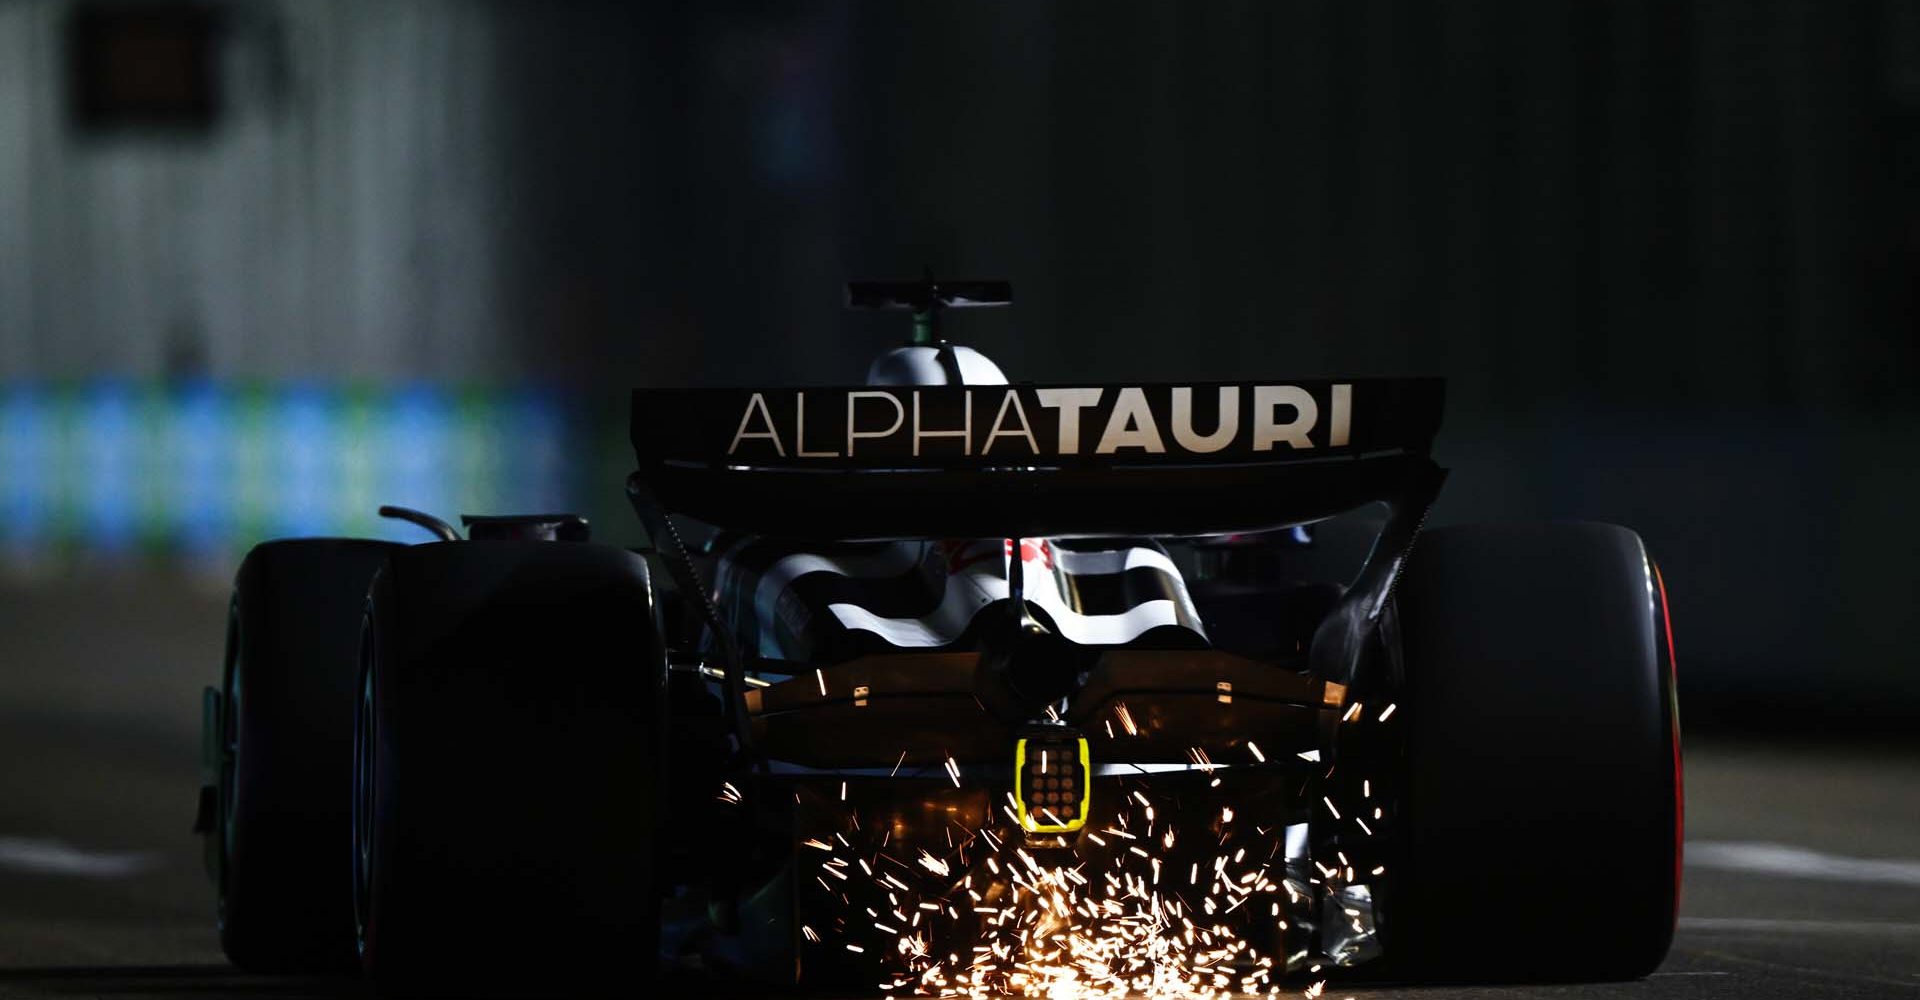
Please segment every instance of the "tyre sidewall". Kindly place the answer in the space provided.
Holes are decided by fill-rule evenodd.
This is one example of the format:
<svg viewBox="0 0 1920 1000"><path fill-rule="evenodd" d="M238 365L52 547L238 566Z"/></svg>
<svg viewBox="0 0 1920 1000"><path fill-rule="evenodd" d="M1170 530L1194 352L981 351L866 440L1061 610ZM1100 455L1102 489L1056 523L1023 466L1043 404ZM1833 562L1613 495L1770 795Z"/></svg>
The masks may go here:
<svg viewBox="0 0 1920 1000"><path fill-rule="evenodd" d="M220 789L218 916L223 949L237 965L260 972L333 972L353 969L351 912L342 895L341 843L351 722L351 693L358 657L349 651L369 580L396 545L368 540L304 539L264 543L251 551L238 572L230 608L228 646L223 669L223 739L236 750Z"/></svg>
<svg viewBox="0 0 1920 1000"><path fill-rule="evenodd" d="M1477 979L1625 979L1651 973L1670 948L1677 892L1678 736L1665 617L1651 563L1639 538L1627 529L1601 524L1448 527L1423 534L1396 599L1407 707L1404 865L1383 931L1395 962L1423 976Z"/></svg>

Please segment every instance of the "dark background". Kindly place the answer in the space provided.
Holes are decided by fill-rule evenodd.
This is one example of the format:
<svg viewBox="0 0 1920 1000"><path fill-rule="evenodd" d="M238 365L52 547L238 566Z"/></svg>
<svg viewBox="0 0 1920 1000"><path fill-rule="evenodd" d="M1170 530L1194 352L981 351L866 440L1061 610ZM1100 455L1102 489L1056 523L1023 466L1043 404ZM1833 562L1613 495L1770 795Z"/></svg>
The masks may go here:
<svg viewBox="0 0 1920 1000"><path fill-rule="evenodd" d="M1434 521L1594 518L1644 534L1671 590L1687 746L1687 877L1674 953L1646 983L1507 991L1502 996L1910 996L1920 973L1920 619L1914 496L1919 488L1920 0L1528 0L1208 2L603 4L482 0L0 0L0 997L350 994L352 988L239 978L218 950L200 841L188 831L200 776L200 687L217 681L232 567L256 540L301 532L424 537L373 517L383 501L454 513L563 508L585 511L602 539L640 540L621 493L629 385L849 383L906 332L901 318L843 312L848 277L1007 277L1015 307L954 316L950 330L1022 381L1242 380L1428 374L1451 380L1438 457L1454 470Z"/></svg>
<svg viewBox="0 0 1920 1000"><path fill-rule="evenodd" d="M563 500L592 512L609 538L635 535L619 499L621 390L631 384L847 382L901 332L897 319L842 312L843 279L919 273L1011 278L1014 310L957 317L952 329L1021 380L1092 380L1444 374L1451 384L1440 457L1455 469L1437 519L1599 518L1642 531L1670 580L1690 720L1833 735L1898 732L1920 704L1913 506L1920 427L1915 391L1916 142L1920 142L1920 7L1912 3L1448 2L635 5L472 3L91 4L43 0L0 7L0 386L125 379L140 384L543 386L575 414ZM189 34L145 51L184 62L118 79L98 19L131 11ZM10 564L39 579L97 567L79 530L52 555L16 543ZM113 93L178 93L173 107L100 107ZM192 570L213 588L249 536ZM124 562L170 573L165 541ZM515 442L503 434L494 463L512 470Z"/></svg>
<svg viewBox="0 0 1920 1000"><path fill-rule="evenodd" d="M1456 468L1439 519L1599 518L1637 527L1669 571L1690 709L1727 720L1845 729L1912 718L1917 616L1913 535L1903 529L1916 485L1913 148L1920 100L1920 23L1911 4L1543 3L1060 5L984 17L971 6L779 10L752 24L694 15L685 74L693 145L676 182L675 223L685 235L673 314L700 334L696 379L846 379L881 335L835 311L839 275L908 272L924 259L943 272L1006 274L1020 296L1012 317L980 316L967 332L1018 379L1101 379L1436 373L1451 379L1441 458ZM780 68L740 72L741 48L777 51Z"/></svg>

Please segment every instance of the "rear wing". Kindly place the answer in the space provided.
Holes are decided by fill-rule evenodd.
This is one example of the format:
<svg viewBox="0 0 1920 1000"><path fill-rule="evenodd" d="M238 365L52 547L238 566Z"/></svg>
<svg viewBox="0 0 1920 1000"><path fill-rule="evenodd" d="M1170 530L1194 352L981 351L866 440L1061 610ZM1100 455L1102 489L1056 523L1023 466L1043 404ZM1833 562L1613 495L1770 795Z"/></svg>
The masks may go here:
<svg viewBox="0 0 1920 1000"><path fill-rule="evenodd" d="M1435 473L1429 450L1441 421L1445 386L1437 377L1186 384L834 387L767 389L635 389L630 433L639 463L635 478L664 509L737 531L805 539L870 540L897 538L1195 534L1253 530L1317 520L1375 500L1394 500Z"/></svg>

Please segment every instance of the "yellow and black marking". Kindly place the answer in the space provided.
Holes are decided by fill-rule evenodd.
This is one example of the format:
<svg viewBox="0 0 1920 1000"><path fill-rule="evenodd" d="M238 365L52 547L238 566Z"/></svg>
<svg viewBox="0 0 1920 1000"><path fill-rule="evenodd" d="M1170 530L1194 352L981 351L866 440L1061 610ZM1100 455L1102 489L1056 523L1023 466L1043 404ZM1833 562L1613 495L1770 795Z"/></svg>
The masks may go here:
<svg viewBox="0 0 1920 1000"><path fill-rule="evenodd" d="M1025 831L1035 833L1066 833L1079 830L1086 824L1090 809L1091 773L1088 741L1075 733L1019 738L1016 744L1015 797L1020 825Z"/></svg>

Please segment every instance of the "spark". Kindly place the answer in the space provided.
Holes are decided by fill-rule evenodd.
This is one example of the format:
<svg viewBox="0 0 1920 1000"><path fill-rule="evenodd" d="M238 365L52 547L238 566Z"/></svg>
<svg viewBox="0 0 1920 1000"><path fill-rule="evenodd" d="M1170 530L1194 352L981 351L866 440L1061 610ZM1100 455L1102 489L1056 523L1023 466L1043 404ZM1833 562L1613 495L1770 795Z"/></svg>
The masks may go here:
<svg viewBox="0 0 1920 1000"><path fill-rule="evenodd" d="M1390 704L1377 718L1377 722L1384 722L1393 715L1397 707L1397 704Z"/></svg>
<svg viewBox="0 0 1920 1000"><path fill-rule="evenodd" d="M1355 701L1341 717L1341 722L1349 722L1357 718L1361 712L1363 707L1361 702Z"/></svg>
<svg viewBox="0 0 1920 1000"><path fill-rule="evenodd" d="M1140 732L1129 710L1124 702L1115 702L1115 713L1121 723L1122 727L1129 736L1137 736Z"/></svg>
<svg viewBox="0 0 1920 1000"><path fill-rule="evenodd" d="M945 767L955 787L957 788L961 787L961 772L956 760L950 755L946 758Z"/></svg>
<svg viewBox="0 0 1920 1000"><path fill-rule="evenodd" d="M1083 844L1107 848L1098 855L1073 857L1055 847L1030 850L1017 838L998 838L984 825L953 838L958 855L939 857L923 849L909 862L878 852L869 866L861 848L848 844L850 855L836 855L839 834L807 842L828 852L822 868L843 881L856 862L870 881L854 880L838 892L827 879L816 880L850 913L834 922L839 944L856 953L876 953L878 986L885 992L969 1000L1008 995L1040 1000L1113 1000L1132 995L1154 1000L1223 1000L1236 995L1279 996L1286 964L1267 956L1235 929L1257 893L1295 889L1266 877L1275 856L1265 843L1235 844L1226 833L1211 868L1212 889L1201 895L1199 862L1192 862L1186 884L1164 869L1176 838L1174 826L1154 820L1154 802L1140 794L1130 795L1108 827L1085 832ZM867 906L867 920L852 919L862 885L878 887L892 907L887 913ZM875 880L872 868L888 865L914 873L916 888L887 872ZM1271 899L1260 922L1284 916L1281 901ZM809 946L832 934L808 927L802 934ZM881 840L889 825L879 823L868 836ZM970 943L952 939L955 933L981 935ZM958 886L947 880L977 867ZM995 880L975 888L974 875L986 880L990 870ZM1232 822L1233 809L1222 806L1223 822ZM942 880L937 887L922 872Z"/></svg>
<svg viewBox="0 0 1920 1000"><path fill-rule="evenodd" d="M823 671L820 669L816 669L816 678L820 693L823 698L827 696L827 689Z"/></svg>
<svg viewBox="0 0 1920 1000"><path fill-rule="evenodd" d="M1323 802L1336 820L1341 818L1341 814L1328 797L1323 796Z"/></svg>
<svg viewBox="0 0 1920 1000"><path fill-rule="evenodd" d="M1264 754L1257 745L1257 744L1250 740L1246 745L1256 760L1262 763L1266 762L1266 758Z"/></svg>
<svg viewBox="0 0 1920 1000"><path fill-rule="evenodd" d="M944 860L936 857L923 849L921 853L921 857L917 860L920 865L933 873L944 877L950 874L950 865Z"/></svg>

